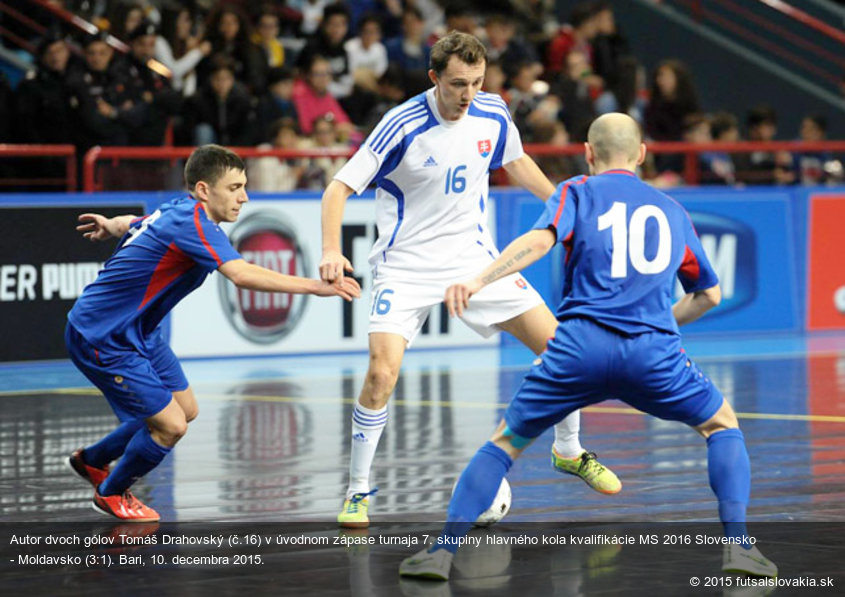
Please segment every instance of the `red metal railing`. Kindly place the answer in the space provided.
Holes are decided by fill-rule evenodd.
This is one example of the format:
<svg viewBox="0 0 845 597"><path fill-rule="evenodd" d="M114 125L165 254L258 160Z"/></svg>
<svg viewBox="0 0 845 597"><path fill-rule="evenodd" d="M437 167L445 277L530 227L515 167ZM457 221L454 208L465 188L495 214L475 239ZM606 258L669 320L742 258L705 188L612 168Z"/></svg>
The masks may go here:
<svg viewBox="0 0 845 597"><path fill-rule="evenodd" d="M30 185L48 185L65 186L68 192L76 191L77 184L77 174L76 151L74 145L36 145L14 144L0 144L0 159L19 157L37 158L58 157L65 158L66 167L65 178L0 178L0 185L5 186Z"/></svg>
<svg viewBox="0 0 845 597"><path fill-rule="evenodd" d="M700 179L699 166L697 156L704 152L748 153L757 151L806 153L811 152L845 152L845 141L826 141L813 143L794 141L778 141L769 143L747 142L725 143L716 142L703 144L677 142L647 143L648 151L654 154L683 154L685 161L683 179L688 184L696 184ZM175 166L175 160L188 158L194 147L94 147L85 154L83 161L83 190L87 192L103 190L102 181L97 178L97 162L110 161L115 165L124 160L170 160ZM260 149L253 147L234 147L234 151L244 158L262 157L293 158L324 157L349 157L355 152L355 148L323 150L318 149L306 150ZM567 156L584 154L584 147L580 143L565 146L525 144L525 152L533 156Z"/></svg>

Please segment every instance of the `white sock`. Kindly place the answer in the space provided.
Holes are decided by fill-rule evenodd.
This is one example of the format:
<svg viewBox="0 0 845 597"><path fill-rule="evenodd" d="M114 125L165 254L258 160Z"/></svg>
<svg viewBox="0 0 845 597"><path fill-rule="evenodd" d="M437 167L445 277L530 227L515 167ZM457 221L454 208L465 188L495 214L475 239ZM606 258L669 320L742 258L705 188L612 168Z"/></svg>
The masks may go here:
<svg viewBox="0 0 845 597"><path fill-rule="evenodd" d="M581 445L579 439L580 425L580 411L576 410L569 415L554 426L555 435L554 446L555 451L562 457L573 458L578 457L584 450Z"/></svg>
<svg viewBox="0 0 845 597"><path fill-rule="evenodd" d="M365 408L360 403L356 403L352 418L352 433L349 484L345 499L349 499L356 493L366 493L370 491L369 481L370 471L377 447L388 417L387 406L377 410Z"/></svg>

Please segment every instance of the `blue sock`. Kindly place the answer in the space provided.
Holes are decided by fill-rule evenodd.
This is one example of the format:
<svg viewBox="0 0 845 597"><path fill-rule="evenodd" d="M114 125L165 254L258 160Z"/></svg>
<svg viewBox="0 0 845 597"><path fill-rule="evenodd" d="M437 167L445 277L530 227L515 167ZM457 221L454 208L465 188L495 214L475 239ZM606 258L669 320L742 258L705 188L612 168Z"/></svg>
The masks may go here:
<svg viewBox="0 0 845 597"><path fill-rule="evenodd" d="M137 431L128 444L122 459L97 490L102 496L123 494L137 479L138 479L156 467L172 449L168 447L161 446L152 439L149 428L145 425Z"/></svg>
<svg viewBox="0 0 845 597"><path fill-rule="evenodd" d="M136 419L122 424L113 431L91 446L84 448L83 453L83 461L88 465L97 468L101 468L120 457L124 452L128 443L138 430L145 425L145 419Z"/></svg>
<svg viewBox="0 0 845 597"><path fill-rule="evenodd" d="M505 476L513 463L509 455L490 441L480 448L461 475L450 502L447 514L447 523L437 541L429 551L444 549L454 554L458 547L458 540L466 535L480 514L484 512L494 500L502 480Z"/></svg>
<svg viewBox="0 0 845 597"><path fill-rule="evenodd" d="M707 439L708 453L708 468L710 485L719 502L719 515L724 527L725 536L740 539L747 537L746 520L746 511L750 494L750 465L743 434L739 429L728 429L711 434ZM742 542L743 547L750 550L751 544Z"/></svg>

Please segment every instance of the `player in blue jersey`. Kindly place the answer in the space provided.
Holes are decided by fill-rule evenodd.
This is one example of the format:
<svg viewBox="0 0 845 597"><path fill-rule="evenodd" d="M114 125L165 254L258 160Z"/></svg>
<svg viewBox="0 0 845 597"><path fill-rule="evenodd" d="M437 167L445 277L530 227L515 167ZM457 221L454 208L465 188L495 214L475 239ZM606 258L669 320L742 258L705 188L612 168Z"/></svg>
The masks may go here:
<svg viewBox="0 0 845 597"><path fill-rule="evenodd" d="M430 77L434 87L388 112L355 155L335 176L323 195L323 257L319 268L323 280L341 283L352 264L341 254L341 223L347 198L375 183L378 238L368 258L373 272L373 303L369 325L369 369L353 413L349 484L338 521L343 527L364 528L369 522L370 471L377 445L388 418L387 403L397 381L404 353L421 329L431 308L442 303L443 292L452 280L464 278L490 263L499 254L488 229L489 171L503 167L522 186L545 201L555 188L530 157L524 154L518 131L501 96L480 91L485 76L486 50L472 35L453 32L432 46ZM538 355L555 332L557 322L536 291L518 274L486 288L461 318L471 329L486 337L500 330L509 332ZM556 426L551 461L558 471L578 475L599 492L613 494L622 488L617 477L595 460L595 454L582 449L579 439L579 413L574 412Z"/></svg>
<svg viewBox="0 0 845 597"><path fill-rule="evenodd" d="M194 150L185 165L185 179L191 195L166 203L147 217L121 216L108 219L98 214L81 214L78 229L91 241L120 237L118 246L94 282L87 286L69 313L65 338L72 361L104 395L122 424L94 445L75 451L68 460L72 469L95 487L93 502L94 509L127 521L159 521L159 515L132 495L129 489L134 482L155 468L187 431L187 424L197 416L198 408L194 394L175 355L163 339L159 325L166 314L216 270L239 287L258 291L340 296L348 300L360 296L360 286L349 277L341 287L316 280L281 274L246 262L232 246L218 224L236 221L243 205L248 201L244 164L236 154L221 146L207 145ZM110 472L109 464L121 456L119 463Z"/></svg>
<svg viewBox="0 0 845 597"><path fill-rule="evenodd" d="M721 301L717 277L703 251L687 213L677 202L639 180L634 172L646 155L638 125L629 116L612 112L592 122L584 152L593 176L575 177L558 186L533 230L513 241L492 264L471 280L448 287L444 299L451 314L460 315L483 287L540 259L559 241L566 248L563 299L557 311L558 328L546 351L526 376L492 438L476 454L462 474L449 505L447 523L437 543L401 563L400 574L447 580L457 542L492 501L503 478L521 452L550 425L572 411L608 398L618 398L640 410L663 419L684 422L707 439L709 482L719 502L719 514L728 541L723 556L723 570L775 577L778 569L749 542L745 524L750 488L750 467L744 439L733 410L712 383L683 352L678 326L695 320ZM687 294L672 306L675 277L679 278Z"/></svg>

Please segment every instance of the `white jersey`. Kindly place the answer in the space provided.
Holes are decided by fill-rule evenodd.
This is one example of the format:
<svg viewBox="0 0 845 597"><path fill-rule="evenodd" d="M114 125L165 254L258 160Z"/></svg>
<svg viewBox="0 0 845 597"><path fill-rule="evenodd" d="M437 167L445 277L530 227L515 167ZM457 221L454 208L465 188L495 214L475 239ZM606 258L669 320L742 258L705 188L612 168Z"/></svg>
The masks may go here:
<svg viewBox="0 0 845 597"><path fill-rule="evenodd" d="M360 194L372 182L376 183L376 209L378 238L368 258L377 278L388 276L395 279L439 280L477 272L480 259L487 263L498 255L487 226L487 212L490 171L523 156L521 140L504 101L498 95L478 92L464 117L456 121L446 121L439 115L433 87L389 111L357 152L334 177Z"/></svg>

